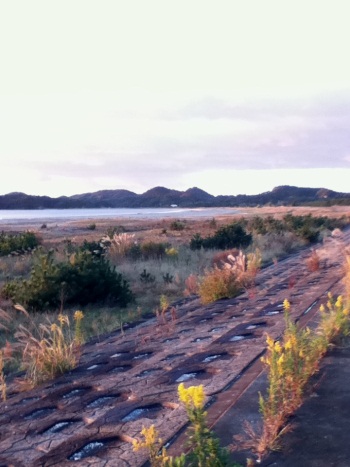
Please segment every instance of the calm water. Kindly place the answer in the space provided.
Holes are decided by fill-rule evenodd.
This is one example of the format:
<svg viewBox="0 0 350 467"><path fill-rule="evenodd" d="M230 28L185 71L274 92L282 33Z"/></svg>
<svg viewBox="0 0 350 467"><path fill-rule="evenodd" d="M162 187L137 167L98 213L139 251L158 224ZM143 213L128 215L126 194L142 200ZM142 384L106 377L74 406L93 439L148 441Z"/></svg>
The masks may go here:
<svg viewBox="0 0 350 467"><path fill-rule="evenodd" d="M193 209L185 208L101 208L97 209L54 209L32 210L0 210L0 222L31 220L46 220L51 219L55 220L64 219L76 219L113 218L134 218L147 219L164 218L168 217L173 218L212 217L215 216L235 214L239 212L237 209L229 208L197 208Z"/></svg>

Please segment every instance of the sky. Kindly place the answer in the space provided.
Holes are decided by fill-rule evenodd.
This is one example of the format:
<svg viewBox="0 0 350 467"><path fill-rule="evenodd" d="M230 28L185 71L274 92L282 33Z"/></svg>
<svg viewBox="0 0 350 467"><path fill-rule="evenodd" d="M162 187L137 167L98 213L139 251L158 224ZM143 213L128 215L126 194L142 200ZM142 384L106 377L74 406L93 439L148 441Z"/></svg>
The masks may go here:
<svg viewBox="0 0 350 467"><path fill-rule="evenodd" d="M350 193L350 66L349 55L350 33L348 22L350 8L348 0L275 0L146 0L12 0L0 2L0 195L17 191L35 195L61 196L110 189L126 189L140 194L157 185L182 191L196 186L214 195L258 194L282 185L321 187Z"/></svg>

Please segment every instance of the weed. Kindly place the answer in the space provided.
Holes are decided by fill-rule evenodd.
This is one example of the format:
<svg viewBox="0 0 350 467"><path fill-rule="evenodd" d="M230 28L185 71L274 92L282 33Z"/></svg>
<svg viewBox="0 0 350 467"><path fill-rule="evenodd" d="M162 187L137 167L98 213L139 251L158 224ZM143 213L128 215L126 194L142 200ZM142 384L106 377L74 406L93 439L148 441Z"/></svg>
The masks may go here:
<svg viewBox="0 0 350 467"><path fill-rule="evenodd" d="M187 296L194 295L198 293L199 286L198 283L198 279L196 275L192 274L191 275L187 277L185 281L185 285L186 287L184 291L184 295Z"/></svg>
<svg viewBox="0 0 350 467"><path fill-rule="evenodd" d="M178 388L178 393L179 399L185 408L190 425L187 432L187 447L189 454L185 455L184 453L177 457L172 457L168 456L166 449L154 425L147 428L143 427L141 433L144 439L141 441L135 440L133 443L135 452L136 450L147 448L149 456L151 467L182 467L189 465L199 467L224 467L229 465L226 450L220 447L218 440L208 428L206 422L206 413L204 409L205 397L203 386L192 386L186 389L182 382ZM239 465L233 463L233 467Z"/></svg>
<svg viewBox="0 0 350 467"><path fill-rule="evenodd" d="M224 269L215 268L206 271L199 285L199 295L203 304L208 304L220 299L233 297L238 295L242 289L242 286L239 282L235 274L229 269Z"/></svg>
<svg viewBox="0 0 350 467"><path fill-rule="evenodd" d="M141 282L146 284L150 284L154 283L156 279L154 275L153 275L145 269L144 269L140 275L139 277Z"/></svg>
<svg viewBox="0 0 350 467"><path fill-rule="evenodd" d="M75 319L78 324L78 328L75 333L78 339L71 335L70 322L67 315L59 314L56 323L41 324L37 330L38 335L37 337L27 328L20 324L15 336L19 346L22 350L22 365L26 372L26 379L30 382L31 386L35 386L46 380L54 378L72 369L76 366L79 354L80 342L81 338L79 328L82 317L82 312L77 312ZM29 315L23 307L16 305L15 308Z"/></svg>
<svg viewBox="0 0 350 467"><path fill-rule="evenodd" d="M309 271L312 272L318 271L320 268L320 258L316 251L317 250L313 250L311 254L307 259L306 261L306 265Z"/></svg>
<svg viewBox="0 0 350 467"><path fill-rule="evenodd" d="M164 273L162 277L165 284L169 284L173 283L174 278L175 277L167 272L165 275Z"/></svg>
<svg viewBox="0 0 350 467"><path fill-rule="evenodd" d="M286 299L284 303L286 328L280 341L275 341L267 335L267 354L261 359L268 369L268 385L267 394L265 398L260 394L259 399L260 410L263 417L263 429L256 446L256 451L260 459L268 449L275 449L279 438L283 432L289 416L301 405L305 387L311 376L317 371L320 360L331 343L340 335L349 334L349 309L344 306L341 295L335 300L330 293L327 308L322 305L320 309L321 321L315 332L308 329L300 329L290 318L290 304Z"/></svg>

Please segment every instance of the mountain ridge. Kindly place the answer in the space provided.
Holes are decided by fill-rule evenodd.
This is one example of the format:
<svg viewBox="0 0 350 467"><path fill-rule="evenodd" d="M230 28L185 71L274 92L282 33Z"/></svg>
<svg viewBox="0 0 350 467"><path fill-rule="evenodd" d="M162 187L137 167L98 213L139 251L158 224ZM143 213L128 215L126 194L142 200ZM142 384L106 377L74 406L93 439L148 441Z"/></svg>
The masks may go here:
<svg viewBox="0 0 350 467"><path fill-rule="evenodd" d="M199 188L195 187L190 188L185 191L175 190L160 186L152 188L141 194L137 194L131 191L123 189L107 190L102 190L68 196L55 197L30 195L20 192L13 192L0 196L0 209L57 209L80 208L156 208L174 206L190 208L191 207L252 207L262 205L285 205L318 204L326 205L339 204L350 204L350 193L338 192L324 188L311 188L282 185L276 187L272 190L255 195L222 195L214 196Z"/></svg>

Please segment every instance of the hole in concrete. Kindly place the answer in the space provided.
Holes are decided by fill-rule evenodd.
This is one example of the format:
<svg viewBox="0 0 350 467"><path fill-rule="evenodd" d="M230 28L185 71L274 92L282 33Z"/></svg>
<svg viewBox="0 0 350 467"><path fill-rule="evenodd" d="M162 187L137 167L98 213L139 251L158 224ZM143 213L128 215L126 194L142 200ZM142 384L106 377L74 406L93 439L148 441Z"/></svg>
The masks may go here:
<svg viewBox="0 0 350 467"><path fill-rule="evenodd" d="M36 419L43 418L51 414L55 411L56 411L56 407L47 407L45 408L37 409L31 412L24 416L24 419L29 420L34 420Z"/></svg>
<svg viewBox="0 0 350 467"><path fill-rule="evenodd" d="M229 340L230 342L234 342L243 340L251 338L255 336L251 333L245 333L247 334L236 335L230 338Z"/></svg>
<svg viewBox="0 0 350 467"><path fill-rule="evenodd" d="M127 352L118 352L120 353L116 353L110 356L110 358L117 358L127 355Z"/></svg>
<svg viewBox="0 0 350 467"><path fill-rule="evenodd" d="M267 323L265 322L255 322L257 323L252 323L247 326L246 329L249 330L255 329L257 328L266 326Z"/></svg>
<svg viewBox="0 0 350 467"><path fill-rule="evenodd" d="M73 453L68 459L72 461L79 461L86 458L91 457L102 450L114 441L120 440L117 438L111 438L113 439L108 439L94 440L84 445L78 450Z"/></svg>
<svg viewBox="0 0 350 467"><path fill-rule="evenodd" d="M221 353L223 354L218 354L210 355L203 359L202 362L205 363L209 363L216 360L221 358L227 355L228 354Z"/></svg>
<svg viewBox="0 0 350 467"><path fill-rule="evenodd" d="M101 363L94 364L88 367L87 370L89 371L94 370L108 363L109 362L99 362Z"/></svg>
<svg viewBox="0 0 350 467"><path fill-rule="evenodd" d="M27 397L29 398L25 398L21 400L18 404L25 404L31 402L37 401L41 398L39 397Z"/></svg>
<svg viewBox="0 0 350 467"><path fill-rule="evenodd" d="M146 358L152 355L152 352L148 352L144 353L141 353L134 356L133 359L136 360Z"/></svg>
<svg viewBox="0 0 350 467"><path fill-rule="evenodd" d="M182 382L188 381L196 378L201 375L205 373L204 370L199 370L201 371L195 371L187 373L184 373L177 378L176 381L177 383Z"/></svg>
<svg viewBox="0 0 350 467"><path fill-rule="evenodd" d="M161 404L154 404L146 406L137 408L132 411L122 418L122 421L125 422L130 421L134 421L141 418L154 418L154 415L158 412L163 408Z"/></svg>
<svg viewBox="0 0 350 467"><path fill-rule="evenodd" d="M130 365L120 365L122 366L117 366L112 368L109 372L110 373L121 373L129 370L133 367Z"/></svg>
<svg viewBox="0 0 350 467"><path fill-rule="evenodd" d="M73 421L74 420L63 420L65 421L58 422L41 432L40 434L52 434L57 433L62 431L68 427L78 422L77 420Z"/></svg>
<svg viewBox="0 0 350 467"><path fill-rule="evenodd" d="M212 337L199 337L201 338L197 338L191 342L193 342L197 343L202 342L208 340L212 339L210 338Z"/></svg>
<svg viewBox="0 0 350 467"><path fill-rule="evenodd" d="M148 369L143 371L137 375L135 375L139 378L147 376L152 374L155 373L155 372L160 370L160 368L155 368L151 369Z"/></svg>
<svg viewBox="0 0 350 467"><path fill-rule="evenodd" d="M176 354L171 354L166 357L163 359L161 360L164 361L169 361L181 356L186 355L183 353L180 353Z"/></svg>
<svg viewBox="0 0 350 467"><path fill-rule="evenodd" d="M82 394L85 393L90 390L90 388L84 387L79 387L81 388L76 388L64 394L63 394L62 398L65 399L72 398Z"/></svg>
<svg viewBox="0 0 350 467"><path fill-rule="evenodd" d="M208 318L204 318L199 321L201 323L205 322L210 321L214 318L210 317Z"/></svg>
<svg viewBox="0 0 350 467"><path fill-rule="evenodd" d="M213 333L217 333L222 331L222 330L226 329L226 326L218 326L220 327L216 327L210 330L209 332Z"/></svg>
<svg viewBox="0 0 350 467"><path fill-rule="evenodd" d="M117 395L102 396L95 399L88 404L87 405L86 407L89 408L96 408L104 406L108 404L110 405L111 403L116 401L120 398L120 394L115 394Z"/></svg>

